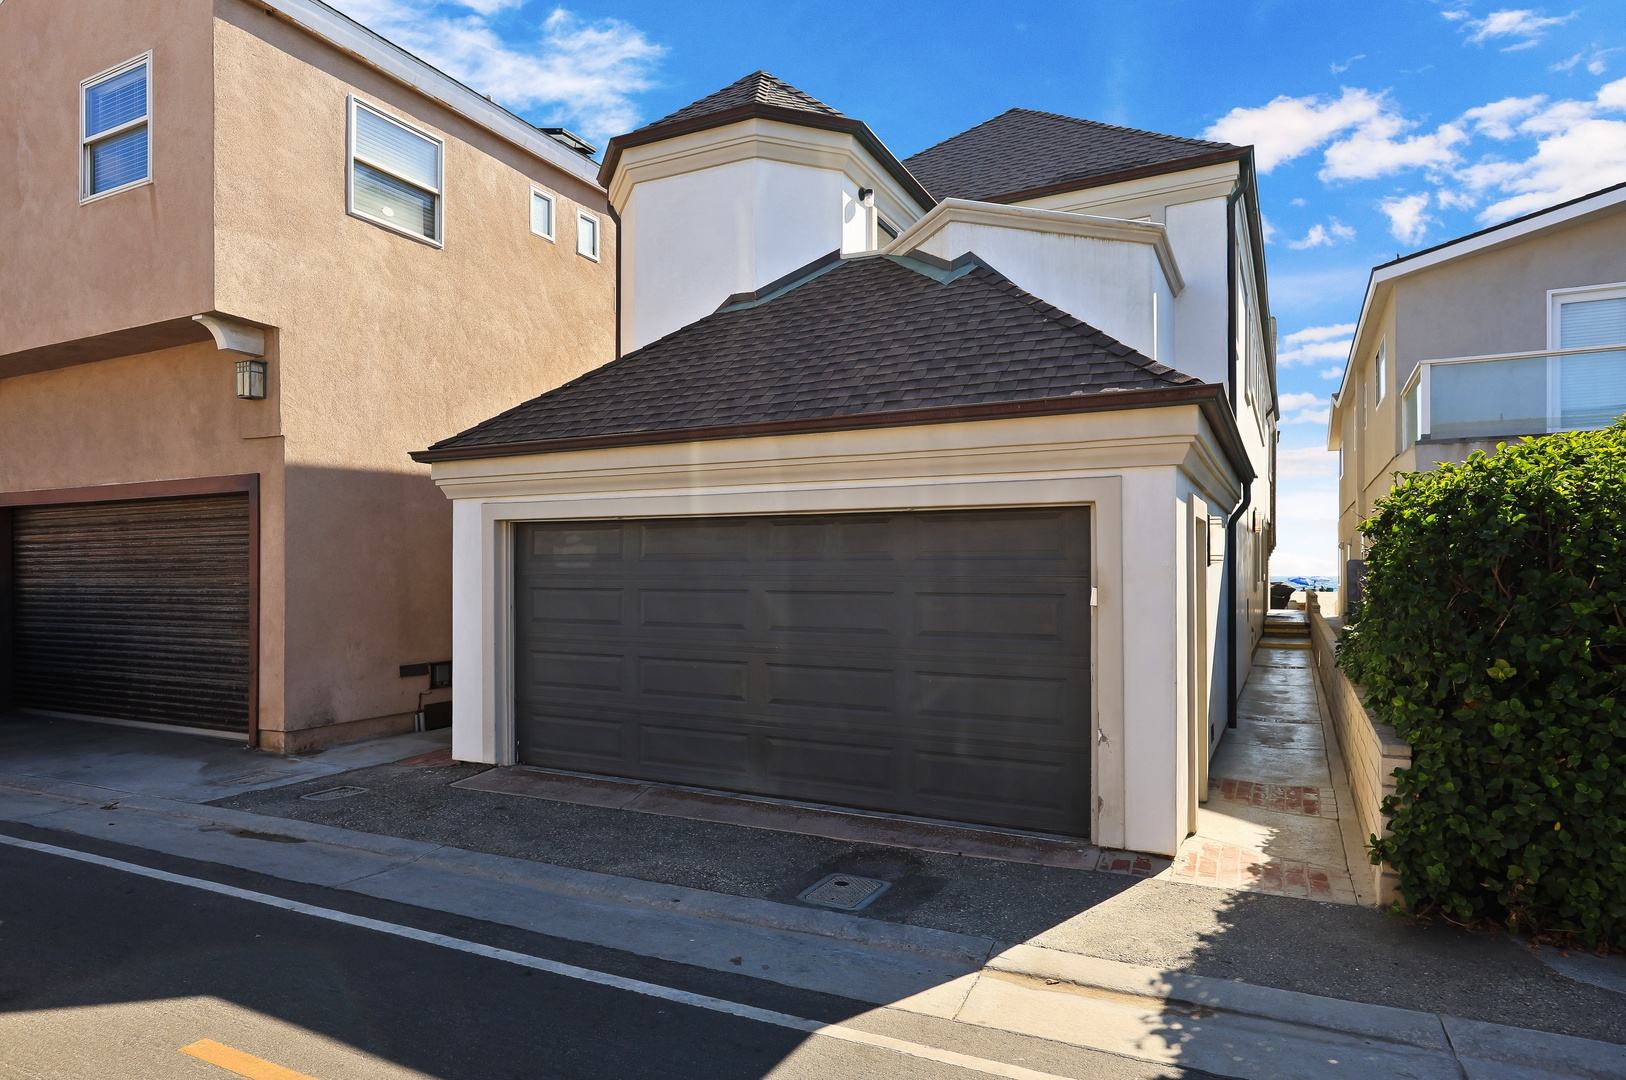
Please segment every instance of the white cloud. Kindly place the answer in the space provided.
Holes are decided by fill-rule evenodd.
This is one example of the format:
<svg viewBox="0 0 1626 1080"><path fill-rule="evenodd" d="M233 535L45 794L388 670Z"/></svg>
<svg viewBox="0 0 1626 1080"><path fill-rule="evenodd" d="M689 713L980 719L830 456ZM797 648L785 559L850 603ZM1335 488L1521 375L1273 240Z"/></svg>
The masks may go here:
<svg viewBox="0 0 1626 1080"><path fill-rule="evenodd" d="M1356 323L1343 323L1305 328L1288 335L1281 341L1277 356L1278 366L1290 366L1325 362L1331 360L1344 361L1348 356Z"/></svg>
<svg viewBox="0 0 1626 1080"><path fill-rule="evenodd" d="M1297 250L1302 250L1331 245L1355 239L1356 233L1354 229L1340 222L1335 218L1331 218L1326 226L1320 223L1313 225L1302 239L1288 242L1288 247Z"/></svg>
<svg viewBox="0 0 1626 1080"><path fill-rule="evenodd" d="M1279 96L1263 106L1234 108L1204 131L1204 137L1255 147L1256 163L1260 173L1268 173L1276 167L1328 142L1340 133L1370 121L1381 114L1384 108L1383 96L1363 89L1344 88L1341 98L1325 101L1315 95L1297 98Z"/></svg>
<svg viewBox="0 0 1626 1080"><path fill-rule="evenodd" d="M1574 18L1577 13L1572 11L1569 15L1549 17L1540 15L1529 9L1506 9L1496 11L1483 19L1464 21L1463 28L1468 34L1466 43L1482 44L1493 39L1516 38L1516 43L1504 47L1504 51L1516 51L1531 47L1538 43L1549 28L1565 23Z"/></svg>
<svg viewBox="0 0 1626 1080"><path fill-rule="evenodd" d="M1279 449L1277 457L1277 476L1284 479L1311 477L1318 478L1333 478L1336 474L1336 454L1319 447L1313 446L1295 449Z"/></svg>
<svg viewBox="0 0 1626 1080"><path fill-rule="evenodd" d="M1321 379L1328 380L1333 380L1340 379L1343 373L1343 368L1339 367L1329 367L1321 370L1319 374Z"/></svg>
<svg viewBox="0 0 1626 1080"><path fill-rule="evenodd" d="M1341 323L1307 328L1292 333L1283 340L1286 344L1293 345L1309 342L1317 342L1352 335L1356 327L1356 323Z"/></svg>
<svg viewBox="0 0 1626 1080"><path fill-rule="evenodd" d="M1322 180L1369 180L1413 168L1437 168L1453 164L1459 158L1454 147L1468 139L1467 134L1455 124L1443 124L1434 132L1398 138L1415 124L1397 115L1385 113L1364 124L1349 137L1333 143L1326 151L1323 167L1318 174Z"/></svg>
<svg viewBox="0 0 1626 1080"><path fill-rule="evenodd" d="M1347 70L1357 62L1366 58L1366 54L1356 54L1342 63L1334 62L1330 64L1330 73L1334 75L1340 74Z"/></svg>
<svg viewBox="0 0 1626 1080"><path fill-rule="evenodd" d="M499 36L491 17L519 5L524 0L329 0L344 13L509 108L539 112L543 123L568 124L596 142L636 126L641 116L632 96L652 86L651 70L666 50L633 26L614 18L585 22L564 8L556 8L539 24L533 43L516 46L509 31Z"/></svg>
<svg viewBox="0 0 1626 1080"><path fill-rule="evenodd" d="M1592 100L1566 100L1550 103L1527 115L1517 125L1517 135L1536 139L1536 150L1522 160L1484 159L1458 171L1457 178L1467 186L1466 195L1477 199L1490 196L1492 200L1477 217L1487 223L1537 210L1626 180L1626 120L1612 118L1611 113L1626 113L1626 78L1603 85Z"/></svg>
<svg viewBox="0 0 1626 1080"><path fill-rule="evenodd" d="M1284 425L1315 423L1326 424L1330 415L1329 400L1314 393L1289 393L1281 395L1278 400L1282 418L1280 422Z"/></svg>
<svg viewBox="0 0 1626 1080"><path fill-rule="evenodd" d="M1379 209L1389 218L1391 235L1405 243L1415 244L1421 241L1433 219L1426 211L1430 201L1430 193L1422 192L1409 195L1390 197L1379 202Z"/></svg>
<svg viewBox="0 0 1626 1080"><path fill-rule="evenodd" d="M1500 140L1512 139L1517 133L1513 125L1538 111L1547 99L1545 95L1534 95L1527 97L1510 97L1465 111L1460 119L1470 124L1476 132Z"/></svg>
<svg viewBox="0 0 1626 1080"><path fill-rule="evenodd" d="M1262 231L1262 238L1265 243L1269 244L1273 242L1277 230L1267 216L1262 211L1260 216Z"/></svg>

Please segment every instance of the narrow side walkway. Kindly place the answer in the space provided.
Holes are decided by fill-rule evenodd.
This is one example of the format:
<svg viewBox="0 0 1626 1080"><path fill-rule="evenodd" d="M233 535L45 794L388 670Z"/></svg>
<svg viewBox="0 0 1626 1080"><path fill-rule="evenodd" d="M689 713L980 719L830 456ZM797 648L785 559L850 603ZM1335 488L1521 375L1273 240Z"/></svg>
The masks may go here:
<svg viewBox="0 0 1626 1080"><path fill-rule="evenodd" d="M1309 629L1303 611L1272 612L1239 703L1238 727L1228 732L1211 762L1209 798L1199 809L1198 832L1182 846L1171 868L1160 875L1168 880L1352 904L1359 902L1346 856L1327 744L1310 655Z"/></svg>

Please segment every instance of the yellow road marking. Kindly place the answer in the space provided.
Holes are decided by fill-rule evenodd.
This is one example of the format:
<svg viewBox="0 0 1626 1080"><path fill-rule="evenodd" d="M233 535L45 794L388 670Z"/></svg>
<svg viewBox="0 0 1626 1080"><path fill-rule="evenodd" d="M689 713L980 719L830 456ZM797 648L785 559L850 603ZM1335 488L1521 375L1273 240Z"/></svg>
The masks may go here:
<svg viewBox="0 0 1626 1080"><path fill-rule="evenodd" d="M184 1053L232 1072L249 1080L316 1080L309 1076L264 1060L209 1039L204 1039L179 1049Z"/></svg>

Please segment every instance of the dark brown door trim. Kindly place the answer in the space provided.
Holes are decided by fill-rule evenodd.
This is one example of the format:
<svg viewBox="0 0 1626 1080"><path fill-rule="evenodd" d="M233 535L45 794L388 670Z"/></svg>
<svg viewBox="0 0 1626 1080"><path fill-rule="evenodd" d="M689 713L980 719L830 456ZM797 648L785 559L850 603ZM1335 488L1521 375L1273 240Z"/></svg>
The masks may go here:
<svg viewBox="0 0 1626 1080"><path fill-rule="evenodd" d="M57 505L169 498L242 492L247 493L249 509L249 643L248 746L259 746L260 570L260 476L256 473L69 488L0 492L0 509L22 506ZM9 551L3 551L6 556L3 572L8 583L11 574ZM9 597L9 589L0 589L0 600ZM10 610L0 611L9 625Z"/></svg>

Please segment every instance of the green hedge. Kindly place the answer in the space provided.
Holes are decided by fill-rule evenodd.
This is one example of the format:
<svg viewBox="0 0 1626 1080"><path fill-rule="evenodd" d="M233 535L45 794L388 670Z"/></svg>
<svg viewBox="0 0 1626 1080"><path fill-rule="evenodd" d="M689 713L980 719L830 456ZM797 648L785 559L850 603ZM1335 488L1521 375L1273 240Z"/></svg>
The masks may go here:
<svg viewBox="0 0 1626 1080"><path fill-rule="evenodd" d="M1398 795L1385 801L1393 835L1373 844L1373 855L1396 868L1407 905L1463 922L1497 922L1521 933L1561 933L1587 945L1626 947L1626 423L1625 419L1608 430L1555 435L1504 446L1496 454L1403 477L1361 529L1368 540L1366 594L1359 620L1346 634L1340 661L1353 680L1365 685L1370 709L1412 746L1413 764L1398 775Z"/></svg>

